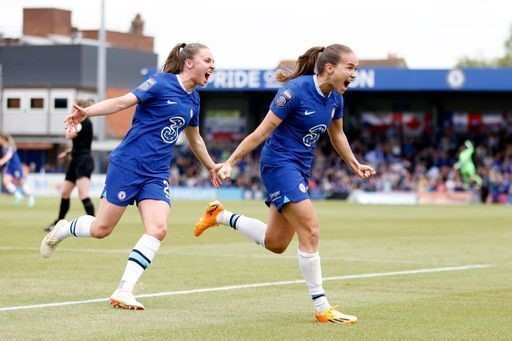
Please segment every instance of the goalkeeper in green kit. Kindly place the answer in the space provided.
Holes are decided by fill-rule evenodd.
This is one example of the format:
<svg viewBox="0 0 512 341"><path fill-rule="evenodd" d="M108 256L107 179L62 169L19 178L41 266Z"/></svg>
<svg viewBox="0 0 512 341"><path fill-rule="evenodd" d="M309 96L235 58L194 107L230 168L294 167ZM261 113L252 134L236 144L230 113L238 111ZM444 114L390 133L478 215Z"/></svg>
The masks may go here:
<svg viewBox="0 0 512 341"><path fill-rule="evenodd" d="M471 141L466 140L464 144L466 148L460 152L458 162L454 166L455 169L459 169L462 176L462 179L466 188L469 188L471 181L473 181L480 186L482 185L482 178L477 174L476 167L472 157L474 153L475 149Z"/></svg>

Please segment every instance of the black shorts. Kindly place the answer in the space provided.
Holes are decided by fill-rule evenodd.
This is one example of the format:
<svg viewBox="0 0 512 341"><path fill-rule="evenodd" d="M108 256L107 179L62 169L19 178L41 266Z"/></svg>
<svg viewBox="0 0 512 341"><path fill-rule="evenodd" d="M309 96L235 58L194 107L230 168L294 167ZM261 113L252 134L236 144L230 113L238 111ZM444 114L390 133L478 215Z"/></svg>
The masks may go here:
<svg viewBox="0 0 512 341"><path fill-rule="evenodd" d="M94 159L89 155L84 155L86 156L81 156L77 158L72 158L71 162L67 171L66 174L65 180L75 183L77 179L84 177L90 178L92 173L94 169Z"/></svg>

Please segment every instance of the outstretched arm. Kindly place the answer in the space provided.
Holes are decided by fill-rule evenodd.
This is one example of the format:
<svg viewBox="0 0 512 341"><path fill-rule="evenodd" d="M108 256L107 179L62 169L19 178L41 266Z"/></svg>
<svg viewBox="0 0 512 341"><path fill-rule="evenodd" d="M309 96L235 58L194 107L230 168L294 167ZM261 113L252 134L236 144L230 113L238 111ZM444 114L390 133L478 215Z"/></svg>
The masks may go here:
<svg viewBox="0 0 512 341"><path fill-rule="evenodd" d="M139 100L133 93L130 92L120 97L111 98L104 100L85 108L79 106L75 104L73 105L74 111L64 119L65 127L68 131L76 130L76 126L88 116L108 115L113 114L137 104Z"/></svg>
<svg viewBox="0 0 512 341"><path fill-rule="evenodd" d="M256 129L244 139L222 166L218 173L222 180L223 179L230 178L231 174L232 168L237 162L251 152L267 139L270 134L278 127L282 120L271 111L269 111L264 119Z"/></svg>
<svg viewBox="0 0 512 341"><path fill-rule="evenodd" d="M329 135L331 143L338 154L344 161L360 178L365 179L371 176L376 174L375 170L371 166L367 165L360 164L354 155L352 151L347 138L343 130L343 119L336 119L338 120L333 120L328 130Z"/></svg>
<svg viewBox="0 0 512 341"><path fill-rule="evenodd" d="M214 187L219 188L221 185L221 181L217 174L218 169L221 167L221 164L215 164L210 155L207 149L204 141L199 132L199 127L189 126L185 129L185 133L191 149L195 156L200 162L209 172L210 179Z"/></svg>
<svg viewBox="0 0 512 341"><path fill-rule="evenodd" d="M12 148L7 148L6 154L1 157L3 158L0 158L0 166L2 166L6 164L12 157L14 153L13 152Z"/></svg>

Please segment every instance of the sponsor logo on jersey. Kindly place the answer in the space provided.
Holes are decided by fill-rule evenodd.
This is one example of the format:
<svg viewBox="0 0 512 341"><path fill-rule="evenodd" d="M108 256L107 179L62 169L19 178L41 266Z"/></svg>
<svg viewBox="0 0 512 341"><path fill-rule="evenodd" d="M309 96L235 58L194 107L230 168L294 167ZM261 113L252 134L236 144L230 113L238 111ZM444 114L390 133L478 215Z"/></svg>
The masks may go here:
<svg viewBox="0 0 512 341"><path fill-rule="evenodd" d="M168 100L167 99L167 104L174 105L172 104L177 104L177 102L176 101Z"/></svg>
<svg viewBox="0 0 512 341"><path fill-rule="evenodd" d="M305 116L307 116L315 113L317 111L310 111L306 110L304 113Z"/></svg>
<svg viewBox="0 0 512 341"><path fill-rule="evenodd" d="M320 124L309 129L308 134L306 134L303 138L303 142L305 146L309 147L313 147L323 133L327 130L327 126L323 124Z"/></svg>
<svg viewBox="0 0 512 341"><path fill-rule="evenodd" d="M164 142L170 144L174 143L177 139L179 134L179 129L185 125L185 120L183 117L177 116L178 117L173 117L169 119L170 124L162 129L161 133L161 137Z"/></svg>

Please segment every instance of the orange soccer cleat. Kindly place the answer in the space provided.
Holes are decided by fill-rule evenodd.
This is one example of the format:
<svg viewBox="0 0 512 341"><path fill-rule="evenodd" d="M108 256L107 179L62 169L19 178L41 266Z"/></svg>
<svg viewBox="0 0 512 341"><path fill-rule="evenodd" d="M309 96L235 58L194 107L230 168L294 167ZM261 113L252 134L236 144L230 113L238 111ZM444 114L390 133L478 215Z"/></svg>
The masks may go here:
<svg viewBox="0 0 512 341"><path fill-rule="evenodd" d="M197 238L199 236L207 229L218 225L216 218L220 212L224 210L224 208L221 202L217 200L209 203L202 217L198 221L195 225L194 233Z"/></svg>
<svg viewBox="0 0 512 341"><path fill-rule="evenodd" d="M320 313L315 313L315 316L319 322L327 322L345 324L353 324L357 322L357 317L355 316L344 314L337 310L340 306L332 306L324 311Z"/></svg>

